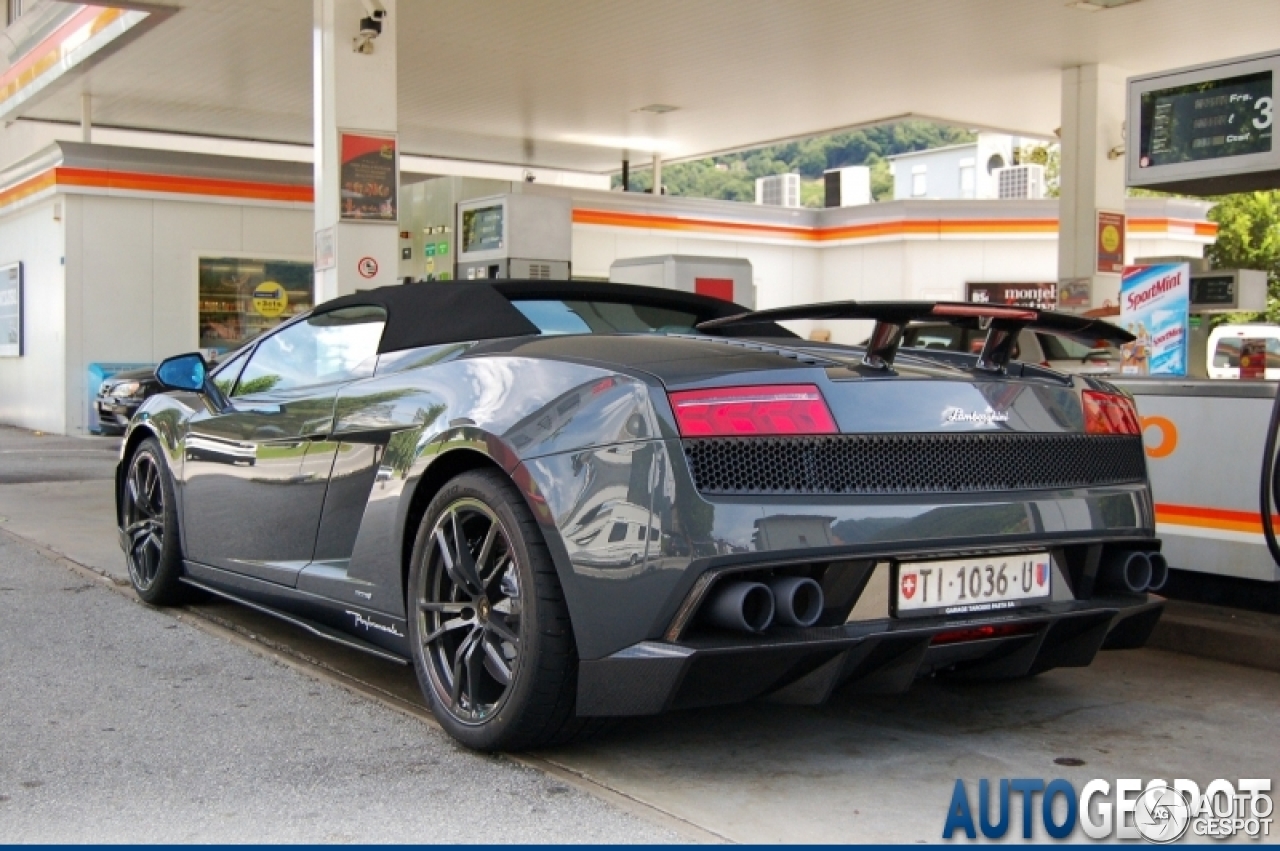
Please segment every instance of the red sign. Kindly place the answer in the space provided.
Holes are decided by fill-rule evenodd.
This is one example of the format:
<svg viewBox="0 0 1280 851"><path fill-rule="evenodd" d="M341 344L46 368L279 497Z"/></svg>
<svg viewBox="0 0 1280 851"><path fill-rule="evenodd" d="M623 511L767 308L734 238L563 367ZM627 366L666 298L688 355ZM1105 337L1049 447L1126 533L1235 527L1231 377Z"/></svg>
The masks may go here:
<svg viewBox="0 0 1280 851"><path fill-rule="evenodd" d="M395 136L378 136L342 132L340 143L340 215L342 220L396 222L398 218L397 200L398 194L398 169Z"/></svg>
<svg viewBox="0 0 1280 851"><path fill-rule="evenodd" d="M1098 210L1097 215L1097 257L1096 272L1107 274L1119 274L1123 272L1125 248L1125 214Z"/></svg>
<svg viewBox="0 0 1280 851"><path fill-rule="evenodd" d="M695 281L695 293L731 302L734 300L734 288L732 279L720 278L709 278L697 277Z"/></svg>
<svg viewBox="0 0 1280 851"><path fill-rule="evenodd" d="M378 274L379 266L376 260L373 257L367 256L360 259L358 263L358 270L360 275L369 280Z"/></svg>

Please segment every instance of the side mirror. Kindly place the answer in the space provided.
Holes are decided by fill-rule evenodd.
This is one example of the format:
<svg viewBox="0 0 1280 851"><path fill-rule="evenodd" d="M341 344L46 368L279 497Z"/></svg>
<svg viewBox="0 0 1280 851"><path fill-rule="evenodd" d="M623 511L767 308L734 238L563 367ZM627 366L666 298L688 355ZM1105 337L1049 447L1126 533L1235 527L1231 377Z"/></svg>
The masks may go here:
<svg viewBox="0 0 1280 851"><path fill-rule="evenodd" d="M208 369L203 357L198 353L190 353L171 357L161 362L155 371L156 378L165 390L179 390L191 392L204 392Z"/></svg>

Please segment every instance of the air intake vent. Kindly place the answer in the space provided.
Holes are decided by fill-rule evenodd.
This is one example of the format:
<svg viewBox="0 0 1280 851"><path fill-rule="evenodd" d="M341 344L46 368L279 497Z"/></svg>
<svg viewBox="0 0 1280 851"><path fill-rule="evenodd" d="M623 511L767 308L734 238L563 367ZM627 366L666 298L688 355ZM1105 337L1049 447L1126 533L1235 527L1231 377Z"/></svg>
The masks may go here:
<svg viewBox="0 0 1280 851"><path fill-rule="evenodd" d="M813 437L709 438L682 441L697 490L711 494L875 494L1039 490L1134 482L1145 479L1147 470L1140 437L1072 434L977 434L848 435Z"/></svg>
<svg viewBox="0 0 1280 851"><path fill-rule="evenodd" d="M549 264L530 263L529 268L529 279L536 280L551 280L551 268Z"/></svg>

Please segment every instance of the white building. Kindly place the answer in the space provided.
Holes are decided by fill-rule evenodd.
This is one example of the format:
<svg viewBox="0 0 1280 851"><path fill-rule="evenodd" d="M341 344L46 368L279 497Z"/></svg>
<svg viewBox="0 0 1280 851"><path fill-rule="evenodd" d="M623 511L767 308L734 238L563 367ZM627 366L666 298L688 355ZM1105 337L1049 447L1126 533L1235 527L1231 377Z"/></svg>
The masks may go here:
<svg viewBox="0 0 1280 851"><path fill-rule="evenodd" d="M887 158L894 178L894 200L920 199L939 200L983 200L999 198L996 170L1013 164L1014 151L1019 140L1015 137L1001 134L980 133L974 142L891 156Z"/></svg>

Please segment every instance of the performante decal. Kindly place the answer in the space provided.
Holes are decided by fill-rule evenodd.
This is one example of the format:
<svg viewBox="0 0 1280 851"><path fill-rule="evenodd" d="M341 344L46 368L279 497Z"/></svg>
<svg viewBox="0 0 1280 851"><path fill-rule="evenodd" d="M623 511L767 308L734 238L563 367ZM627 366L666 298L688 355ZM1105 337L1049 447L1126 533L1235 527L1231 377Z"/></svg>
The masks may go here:
<svg viewBox="0 0 1280 851"><path fill-rule="evenodd" d="M354 619L354 624L356 628L362 628L366 630L373 629L387 633L401 638L406 637L393 625L382 624L372 620L357 612L347 610L346 614L351 615Z"/></svg>

